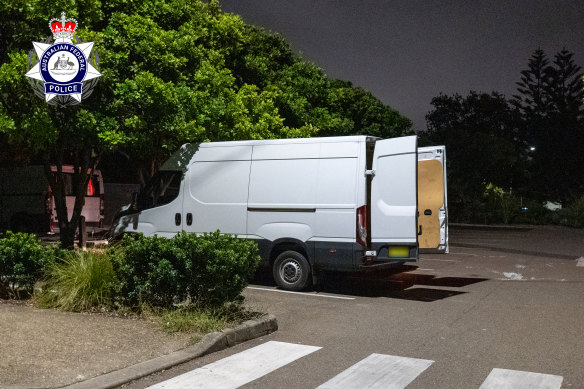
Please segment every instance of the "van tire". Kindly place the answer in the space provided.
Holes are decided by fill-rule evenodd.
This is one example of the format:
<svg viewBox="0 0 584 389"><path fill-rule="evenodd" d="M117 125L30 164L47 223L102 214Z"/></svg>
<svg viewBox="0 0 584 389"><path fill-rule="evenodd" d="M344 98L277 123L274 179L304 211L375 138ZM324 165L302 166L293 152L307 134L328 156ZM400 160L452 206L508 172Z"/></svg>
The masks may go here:
<svg viewBox="0 0 584 389"><path fill-rule="evenodd" d="M285 290L298 291L305 289L311 284L311 268L306 258L301 254L295 251L289 250L278 255L273 265L273 276L276 283Z"/></svg>

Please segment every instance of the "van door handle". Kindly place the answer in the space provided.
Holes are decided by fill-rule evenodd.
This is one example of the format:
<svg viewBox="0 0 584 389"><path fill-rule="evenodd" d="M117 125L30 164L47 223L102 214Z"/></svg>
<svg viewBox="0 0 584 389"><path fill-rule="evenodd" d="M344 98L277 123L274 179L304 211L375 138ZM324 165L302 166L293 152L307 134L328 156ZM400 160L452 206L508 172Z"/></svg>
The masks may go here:
<svg viewBox="0 0 584 389"><path fill-rule="evenodd" d="M191 226L192 225L193 217L192 213L187 213L186 218L186 222L188 226Z"/></svg>
<svg viewBox="0 0 584 389"><path fill-rule="evenodd" d="M181 215L180 213L176 213L175 216L175 222L176 226L180 226L181 222Z"/></svg>
<svg viewBox="0 0 584 389"><path fill-rule="evenodd" d="M418 235L422 235L422 225L419 225Z"/></svg>
<svg viewBox="0 0 584 389"><path fill-rule="evenodd" d="M433 215L432 214L432 210L431 209L427 209L424 211L424 215L429 216Z"/></svg>

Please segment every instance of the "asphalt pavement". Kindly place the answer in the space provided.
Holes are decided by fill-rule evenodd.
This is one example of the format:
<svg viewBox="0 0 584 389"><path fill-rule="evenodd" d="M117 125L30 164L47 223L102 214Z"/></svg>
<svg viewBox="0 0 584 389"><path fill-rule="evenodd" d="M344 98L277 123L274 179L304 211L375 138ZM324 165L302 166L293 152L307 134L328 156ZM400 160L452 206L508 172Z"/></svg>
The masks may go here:
<svg viewBox="0 0 584 389"><path fill-rule="evenodd" d="M521 388L537 389L584 388L584 323L584 271L582 231L552 227L536 227L532 229L482 231L474 229L452 230L451 253L446 255L428 254L422 256L418 268L403 268L398 272L375 278L330 276L320 288L304 293L286 293L278 290L269 279L258 279L245 292L247 302L255 308L272 313L278 318L279 331L132 383L127 388L158 387L199 387L196 383L221 383L218 387L271 388L317 388L372 387L468 389ZM236 382L233 387L224 382ZM221 373L227 364L230 368Z"/></svg>

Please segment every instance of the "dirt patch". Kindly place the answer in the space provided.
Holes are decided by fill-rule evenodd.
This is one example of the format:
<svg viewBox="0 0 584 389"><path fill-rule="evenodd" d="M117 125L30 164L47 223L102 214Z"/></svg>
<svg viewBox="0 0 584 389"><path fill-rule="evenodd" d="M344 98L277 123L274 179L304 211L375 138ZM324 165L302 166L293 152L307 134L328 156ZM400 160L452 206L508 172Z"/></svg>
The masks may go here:
<svg viewBox="0 0 584 389"><path fill-rule="evenodd" d="M135 317L119 317L109 314L63 312L51 309L37 309L29 303L0 300L0 388L41 388L61 386L83 380L173 352L187 346L191 337L187 334L166 334L154 323Z"/></svg>

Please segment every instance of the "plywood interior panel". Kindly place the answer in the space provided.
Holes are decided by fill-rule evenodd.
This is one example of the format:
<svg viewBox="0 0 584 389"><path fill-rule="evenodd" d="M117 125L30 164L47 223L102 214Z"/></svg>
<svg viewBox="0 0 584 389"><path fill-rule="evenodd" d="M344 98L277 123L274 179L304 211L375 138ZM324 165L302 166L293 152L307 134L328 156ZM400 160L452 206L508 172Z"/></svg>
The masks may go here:
<svg viewBox="0 0 584 389"><path fill-rule="evenodd" d="M425 160L423 161L418 161L418 202L419 218L418 222L422 227L422 233L419 237L419 245L420 249L428 248L429 249L436 249L440 244L440 229L439 210L444 206L444 186L443 167L441 162L437 160ZM432 215L425 215L425 211L429 209Z"/></svg>

